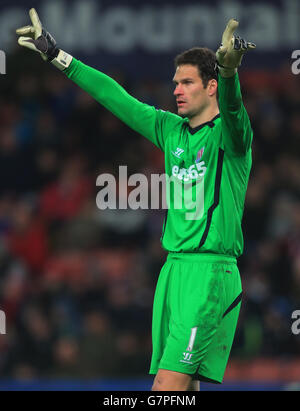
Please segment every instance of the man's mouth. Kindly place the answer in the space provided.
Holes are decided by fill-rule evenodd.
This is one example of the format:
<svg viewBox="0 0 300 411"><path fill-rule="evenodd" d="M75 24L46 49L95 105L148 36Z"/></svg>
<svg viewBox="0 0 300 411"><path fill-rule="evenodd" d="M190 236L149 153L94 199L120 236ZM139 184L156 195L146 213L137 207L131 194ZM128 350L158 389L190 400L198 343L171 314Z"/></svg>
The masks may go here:
<svg viewBox="0 0 300 411"><path fill-rule="evenodd" d="M186 102L181 100L177 100L177 106L180 107L184 105L185 103L186 105Z"/></svg>

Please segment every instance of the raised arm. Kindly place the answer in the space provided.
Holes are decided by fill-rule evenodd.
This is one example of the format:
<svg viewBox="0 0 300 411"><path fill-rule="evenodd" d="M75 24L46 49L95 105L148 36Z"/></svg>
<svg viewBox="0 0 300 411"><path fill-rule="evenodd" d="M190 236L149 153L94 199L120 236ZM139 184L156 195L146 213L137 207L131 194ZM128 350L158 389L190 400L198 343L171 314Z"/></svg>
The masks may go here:
<svg viewBox="0 0 300 411"><path fill-rule="evenodd" d="M69 78L130 127L147 138L164 151L165 139L164 128L177 124L182 121L180 117L162 110L158 110L153 107L139 101L127 93L118 83L108 76L101 72L80 62L70 55L57 47L56 42L52 36L43 28L35 9L30 9L29 13L32 25L23 27L16 30L17 34L21 35L18 40L19 44L40 53L42 57L45 61L49 61L66 74Z"/></svg>
<svg viewBox="0 0 300 411"><path fill-rule="evenodd" d="M222 121L223 139L224 148L230 150L233 154L242 155L246 154L251 146L253 134L249 118L243 103L237 70L240 65L245 51L256 48L255 44L248 42L233 34L238 26L238 22L232 18L228 23L222 37L222 43L216 54L219 72L218 79L219 105L220 113Z"/></svg>
<svg viewBox="0 0 300 411"><path fill-rule="evenodd" d="M171 113L167 113L152 106L143 103L139 101L132 96L112 78L74 58L71 63L64 71L67 76L81 88L91 95L96 100L131 128L151 141L164 152L165 138L164 127L170 120Z"/></svg>

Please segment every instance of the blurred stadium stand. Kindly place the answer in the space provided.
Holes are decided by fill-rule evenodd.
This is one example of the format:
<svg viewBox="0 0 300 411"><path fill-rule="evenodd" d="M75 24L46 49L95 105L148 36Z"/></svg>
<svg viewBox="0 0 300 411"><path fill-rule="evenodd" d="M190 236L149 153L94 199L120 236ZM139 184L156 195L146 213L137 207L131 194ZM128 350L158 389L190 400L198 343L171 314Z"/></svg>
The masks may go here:
<svg viewBox="0 0 300 411"><path fill-rule="evenodd" d="M153 294L160 269L166 256L159 243L164 210L99 210L96 206L96 177L103 172L118 175L118 165L128 165L128 174L143 173L147 175L164 172L163 156L156 147L126 127L61 74L28 51L7 48L7 74L0 78L0 307L7 315L7 335L0 335L0 390L19 389L59 389L57 385L75 389L150 389L151 381L146 378L151 355L151 316ZM253 166L247 194L243 225L245 240L245 251L239 262L244 290L244 297L237 331L223 387L204 383L204 389L299 389L300 375L300 335L292 334L292 312L300 308L300 77L291 73L290 52L276 61L276 71L273 64L274 50L270 50L263 66L259 56L246 57L240 73L244 100L254 128ZM103 67L133 95L143 101L166 110L175 111L171 81L166 78L164 66L161 78L151 76L143 68L147 66L152 53L120 53L120 67L117 56L110 56L106 49ZM102 68L98 49L82 57L85 63ZM6 14L15 2L11 1L3 8ZM174 49L160 58L172 58ZM22 10L28 10L28 2L24 1ZM279 3L275 1L270 3L276 9ZM134 66L125 66L126 58ZM171 59L166 67L173 69ZM134 65L139 74L135 78ZM40 2L46 7L50 2ZM204 44L216 48L215 44ZM68 52L67 44L62 45Z"/></svg>

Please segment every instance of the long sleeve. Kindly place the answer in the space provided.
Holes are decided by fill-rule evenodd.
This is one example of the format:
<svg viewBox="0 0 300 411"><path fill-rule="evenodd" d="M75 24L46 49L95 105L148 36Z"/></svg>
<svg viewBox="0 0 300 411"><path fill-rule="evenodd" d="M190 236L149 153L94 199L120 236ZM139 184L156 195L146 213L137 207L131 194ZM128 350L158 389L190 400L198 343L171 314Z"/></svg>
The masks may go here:
<svg viewBox="0 0 300 411"><path fill-rule="evenodd" d="M103 73L73 58L71 65L64 72L70 79L94 98L102 105L110 111L131 128L150 140L159 148L164 151L165 141L165 137L164 128L172 123L179 123L179 117L174 114L161 110L157 110L155 107L142 103L126 92L115 80Z"/></svg>
<svg viewBox="0 0 300 411"><path fill-rule="evenodd" d="M219 106L222 123L222 128L223 134L222 138L225 150L228 150L237 155L244 155L247 153L251 146L253 134L249 118L243 103L242 98L238 73L234 76L229 78L224 78L219 75L218 82L219 102Z"/></svg>

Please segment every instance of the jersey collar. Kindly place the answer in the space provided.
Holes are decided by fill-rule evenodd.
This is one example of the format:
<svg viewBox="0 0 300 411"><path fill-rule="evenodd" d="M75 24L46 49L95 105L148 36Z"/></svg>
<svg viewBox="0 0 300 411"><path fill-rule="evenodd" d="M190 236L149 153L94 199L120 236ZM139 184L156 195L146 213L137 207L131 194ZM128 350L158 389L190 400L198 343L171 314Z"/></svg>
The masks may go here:
<svg viewBox="0 0 300 411"><path fill-rule="evenodd" d="M189 123L188 126L188 128L191 135L192 133L192 135L196 133L201 129L207 125L211 128L213 128L215 126L214 121L221 116L219 115L221 114L217 114L213 119L207 122L203 123L198 126L194 128L190 127Z"/></svg>

